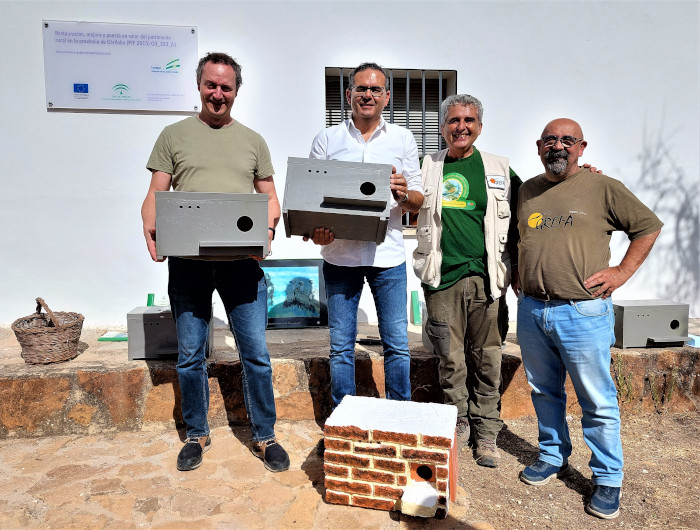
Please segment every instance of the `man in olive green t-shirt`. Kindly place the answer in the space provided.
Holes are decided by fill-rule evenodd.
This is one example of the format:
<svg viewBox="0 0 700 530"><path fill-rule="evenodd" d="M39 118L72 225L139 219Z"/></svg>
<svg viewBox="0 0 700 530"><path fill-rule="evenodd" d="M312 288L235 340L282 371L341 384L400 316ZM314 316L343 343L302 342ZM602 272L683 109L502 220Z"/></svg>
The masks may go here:
<svg viewBox="0 0 700 530"><path fill-rule="evenodd" d="M633 275L648 255L661 229L662 222L619 181L578 167L578 159L587 145L579 124L569 118L549 122L536 145L546 172L523 183L519 192L518 211L520 239L519 254L520 272L517 335L539 427L539 456L537 461L523 470L519 478L529 485L544 485L554 476L560 477L569 473L568 459L572 449L566 418L565 378L568 372L582 410L583 436L592 453L589 463L593 477L594 492L585 510L603 520L618 517L623 464L617 391L610 373L610 347L614 342L614 316L610 295ZM611 232L624 231L631 241L620 265L609 267Z"/></svg>
<svg viewBox="0 0 700 530"><path fill-rule="evenodd" d="M266 469L275 472L287 470L291 462L286 452L276 441L274 429L276 418L270 358L265 339L267 316L267 289L263 273L257 261L251 258L228 261L210 261L170 257L168 291L178 339L178 356L177 371L180 390L182 415L186 426L187 439L177 458L177 468L182 471L193 470L202 464L202 455L211 445L208 420L209 392L206 356L213 290L218 291L224 304L241 359L243 395L252 431L252 453L263 460ZM202 105L200 114L166 127L158 139L146 166L152 173L150 186L142 207L143 229L149 252L154 261L159 261L156 252L156 213L155 192L170 190L196 192L257 193L267 194L270 247L281 212L273 180L274 172L266 143L261 136L231 118L231 108L242 82L240 65L231 57L222 53L211 53L200 59L197 70L197 83Z"/></svg>

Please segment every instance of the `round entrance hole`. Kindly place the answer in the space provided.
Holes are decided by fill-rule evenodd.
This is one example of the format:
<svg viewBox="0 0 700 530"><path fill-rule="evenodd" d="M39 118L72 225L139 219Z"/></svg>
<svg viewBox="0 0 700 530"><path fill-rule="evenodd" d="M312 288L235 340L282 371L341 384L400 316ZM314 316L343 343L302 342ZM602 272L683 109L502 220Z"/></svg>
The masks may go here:
<svg viewBox="0 0 700 530"><path fill-rule="evenodd" d="M365 195L371 195L375 193L376 189L375 185L373 183L369 182L365 182L361 184L360 189L361 193Z"/></svg>
<svg viewBox="0 0 700 530"><path fill-rule="evenodd" d="M430 481L431 480L433 476L433 472L431 468L430 467L425 465L421 465L416 468L416 474L422 479L426 481Z"/></svg>
<svg viewBox="0 0 700 530"><path fill-rule="evenodd" d="M674 319L674 320L671 321L670 325L671 329L675 330L679 328L680 324L680 322L679 321Z"/></svg>
<svg viewBox="0 0 700 530"><path fill-rule="evenodd" d="M247 216L243 216L238 219L237 224L238 229L243 232L247 232L251 230L253 226L253 222L251 218Z"/></svg>

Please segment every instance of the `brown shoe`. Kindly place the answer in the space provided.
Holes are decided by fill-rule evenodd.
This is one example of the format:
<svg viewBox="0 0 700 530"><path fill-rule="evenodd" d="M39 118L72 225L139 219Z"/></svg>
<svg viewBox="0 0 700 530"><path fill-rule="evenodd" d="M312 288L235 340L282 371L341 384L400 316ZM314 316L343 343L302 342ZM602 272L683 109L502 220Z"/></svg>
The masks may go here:
<svg viewBox="0 0 700 530"><path fill-rule="evenodd" d="M470 437L470 425L468 419L462 417L458 417L456 424L456 435L458 446L460 450L465 447L468 446Z"/></svg>
<svg viewBox="0 0 700 530"><path fill-rule="evenodd" d="M498 449L496 446L496 439L494 438L477 437L474 449L474 457L477 464L484 467L497 468L501 457Z"/></svg>

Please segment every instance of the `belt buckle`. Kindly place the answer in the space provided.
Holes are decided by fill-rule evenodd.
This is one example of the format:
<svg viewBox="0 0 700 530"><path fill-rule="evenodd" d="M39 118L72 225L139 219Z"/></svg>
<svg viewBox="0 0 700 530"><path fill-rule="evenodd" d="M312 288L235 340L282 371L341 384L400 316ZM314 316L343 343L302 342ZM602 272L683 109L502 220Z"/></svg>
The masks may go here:
<svg viewBox="0 0 700 530"><path fill-rule="evenodd" d="M528 296L536 300L543 302L547 302L551 301L551 297L549 297L546 293L541 295L537 295L525 294Z"/></svg>

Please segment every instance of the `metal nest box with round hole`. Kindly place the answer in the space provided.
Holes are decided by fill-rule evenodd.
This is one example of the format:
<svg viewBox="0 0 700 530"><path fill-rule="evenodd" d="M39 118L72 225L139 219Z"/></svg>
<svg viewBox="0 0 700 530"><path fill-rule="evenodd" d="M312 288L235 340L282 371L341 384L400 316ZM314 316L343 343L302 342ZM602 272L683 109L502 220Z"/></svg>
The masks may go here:
<svg viewBox="0 0 700 530"><path fill-rule="evenodd" d="M216 260L236 259L250 255L264 258L268 253L268 194L183 192L156 192L156 247L158 257L172 256Z"/></svg>
<svg viewBox="0 0 700 530"><path fill-rule="evenodd" d="M652 299L648 300L614 300L613 305L615 320L614 326L615 340L615 347L622 348L631 348L682 346L691 339L688 335L689 315L689 304L682 303L661 299Z"/></svg>
<svg viewBox="0 0 700 530"><path fill-rule="evenodd" d="M393 166L389 164L379 164L289 157L288 162L283 207L282 211L284 220L286 236L296 235L312 237L315 228L329 228L337 239L384 242L389 221L391 200L390 181Z"/></svg>

